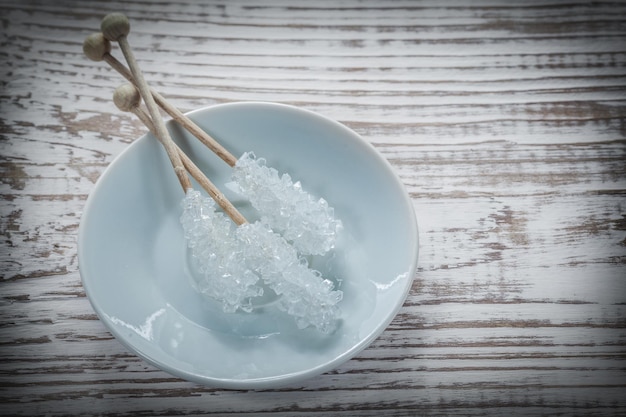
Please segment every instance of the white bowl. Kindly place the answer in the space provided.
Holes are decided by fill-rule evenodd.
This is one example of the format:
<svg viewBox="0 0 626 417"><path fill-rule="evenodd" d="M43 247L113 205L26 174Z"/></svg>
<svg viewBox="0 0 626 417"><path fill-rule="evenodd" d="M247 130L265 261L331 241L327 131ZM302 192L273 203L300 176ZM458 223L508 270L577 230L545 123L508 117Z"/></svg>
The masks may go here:
<svg viewBox="0 0 626 417"><path fill-rule="evenodd" d="M194 271L179 222L183 193L161 146L150 133L131 144L107 169L97 183L86 204L79 231L79 265L84 287L95 311L113 335L132 351L157 367L181 378L216 387L243 389L266 388L293 384L336 367L364 349L386 328L401 307L411 286L418 255L418 230L411 200L389 164L374 148L345 126L312 112L281 104L245 102L213 106L189 113L189 117L237 156L251 150L281 172L287 172L312 194L326 199L345 225L336 249L325 257L312 257L310 265L338 283L344 294L340 327L333 335L322 335L314 329L298 330L291 318L268 305L248 313L224 314L214 301L205 299L194 290L193 279ZM179 126L168 123L172 136L205 173L253 221L255 214L249 206L225 187L230 180L231 169Z"/></svg>

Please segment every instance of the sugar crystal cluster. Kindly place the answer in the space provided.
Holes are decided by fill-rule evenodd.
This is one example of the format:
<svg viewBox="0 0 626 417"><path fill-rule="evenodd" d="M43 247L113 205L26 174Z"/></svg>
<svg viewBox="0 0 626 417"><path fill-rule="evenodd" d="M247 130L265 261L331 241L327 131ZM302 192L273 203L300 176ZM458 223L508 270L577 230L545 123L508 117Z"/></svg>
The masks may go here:
<svg viewBox="0 0 626 417"><path fill-rule="evenodd" d="M343 293L333 289L334 285L330 280L324 279L319 271L310 269L305 258L300 257L295 249L285 241L283 237L269 229L262 223L257 222L240 226L237 230L238 237L244 244L243 254L249 266L259 274L265 283L269 285L280 297L278 307L294 317L299 328L305 328L311 325L317 327L322 333L332 333L335 329L338 312L337 303L342 299Z"/></svg>
<svg viewBox="0 0 626 417"><path fill-rule="evenodd" d="M232 228L232 222L222 213L216 211L214 200L202 196L199 191L189 190L182 202L183 212L180 220L187 243L197 264L201 277L196 283L200 292L204 295L220 301L225 312L234 312L239 309L248 312L252 310L251 298L263 295L263 290L260 285L259 277L242 262L243 256L240 244Z"/></svg>
<svg viewBox="0 0 626 417"><path fill-rule="evenodd" d="M183 213L180 219L187 244L198 264L201 276L197 281L199 291L206 296L221 301L224 312L234 312L239 309L249 312L253 309L253 298L263 295L262 283L272 289L279 297L276 303L277 307L294 317L299 328L314 327L323 333L329 334L335 331L340 311L337 305L343 296L342 290L334 290L333 282L322 277L321 272L309 268L307 260L279 234L272 231L264 222L246 223L237 227L223 214L217 211L213 200L203 196L197 191L189 190L182 202Z"/></svg>
<svg viewBox="0 0 626 417"><path fill-rule="evenodd" d="M264 158L258 158L251 152L246 152L238 160L233 172L233 178L242 192L250 201L253 207L260 213L262 220L296 247L301 254L322 255L334 247L337 234L342 229L342 222L334 217L334 210L323 198L317 200L302 189L300 182L293 182L289 174L280 175L276 169L267 166Z"/></svg>

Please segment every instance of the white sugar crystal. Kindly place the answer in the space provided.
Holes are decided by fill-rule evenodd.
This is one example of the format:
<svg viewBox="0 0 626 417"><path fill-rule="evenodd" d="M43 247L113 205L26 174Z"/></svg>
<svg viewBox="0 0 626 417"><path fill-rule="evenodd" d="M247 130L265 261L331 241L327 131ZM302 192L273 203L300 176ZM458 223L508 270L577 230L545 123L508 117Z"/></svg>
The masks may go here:
<svg viewBox="0 0 626 417"><path fill-rule="evenodd" d="M335 218L334 211L323 198L316 200L308 193L303 190L299 182L294 183L288 174L279 175L278 171L266 165L264 158L256 158L253 153L247 152L242 155L237 162L233 172L233 178L242 192L250 201L253 206L260 212L263 222L267 223L275 231L281 233L286 240L290 242L303 254L322 255L334 247L337 234L342 227L341 221Z"/></svg>
<svg viewBox="0 0 626 417"><path fill-rule="evenodd" d="M323 333L331 333L336 329L339 310L336 304L342 299L343 291L333 290L333 284L330 280L324 279L318 271L309 269L306 260L298 256L297 251L286 242L284 238L268 229L264 224L258 222L251 224L245 224L237 228L237 236L243 244L243 253L249 267L257 272L268 286L274 290L280 297L278 301L278 307L295 317L298 327L302 328L313 326Z"/></svg>
<svg viewBox="0 0 626 417"><path fill-rule="evenodd" d="M237 239L230 220L224 214L216 211L214 200L203 196L197 191L189 190L182 202L183 213L180 219L188 246L198 264L198 268L201 275L196 281L199 291L206 296L221 301L224 312L234 312L239 309L246 311L252 311L251 299L263 294L262 288L257 284L259 277L247 267L243 259L241 244Z"/></svg>
<svg viewBox="0 0 626 417"><path fill-rule="evenodd" d="M309 268L308 263L281 235L275 233L262 222L246 223L236 228L223 213L217 211L213 200L203 196L197 191L190 190L182 201L183 213L180 218L187 244L198 264L200 276L196 277L198 290L204 295L222 302L223 312L234 312L239 309L249 312L253 309L252 300L264 294L258 277L278 295L277 307L294 317L299 328L314 327L323 333L330 334L336 329L339 313L338 304L343 295L342 291L334 289L332 281L323 278L320 272Z"/></svg>

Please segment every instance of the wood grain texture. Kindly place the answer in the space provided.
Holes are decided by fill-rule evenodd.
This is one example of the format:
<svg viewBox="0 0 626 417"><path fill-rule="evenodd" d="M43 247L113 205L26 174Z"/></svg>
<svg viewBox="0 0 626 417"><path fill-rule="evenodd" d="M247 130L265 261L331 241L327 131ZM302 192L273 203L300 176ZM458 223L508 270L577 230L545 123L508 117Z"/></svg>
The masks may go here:
<svg viewBox="0 0 626 417"><path fill-rule="evenodd" d="M620 1L538 0L351 1L139 1L133 2L0 0L0 209L0 415L274 415L278 416L483 415L626 415L626 3ZM345 123L363 136L393 165L413 200L420 228L420 264L409 298L392 324L367 350L335 370L295 386L263 391L230 391L198 386L153 368L125 349L101 324L85 296L78 271L76 234L87 196L110 161L146 130L131 116L118 112L110 98L121 77L104 65L86 60L81 49L83 37L98 29L101 17L112 11L124 11L134 24L131 39L148 81L182 110L230 101L269 100L301 106Z"/></svg>

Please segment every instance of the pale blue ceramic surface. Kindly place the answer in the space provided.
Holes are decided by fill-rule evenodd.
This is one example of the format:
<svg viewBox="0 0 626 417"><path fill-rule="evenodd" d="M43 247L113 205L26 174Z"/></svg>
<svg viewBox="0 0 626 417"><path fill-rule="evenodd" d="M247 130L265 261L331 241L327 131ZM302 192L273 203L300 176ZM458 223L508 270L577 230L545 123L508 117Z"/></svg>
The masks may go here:
<svg viewBox="0 0 626 417"><path fill-rule="evenodd" d="M281 172L288 172L311 193L325 198L335 209L345 226L337 249L327 256L311 258L311 265L339 283L344 293L341 324L336 334L324 336L311 329L297 330L291 318L267 306L250 313L224 314L215 303L200 296L193 289L193 266L189 261L179 221L182 192L162 148L151 135L143 136L127 148L106 170L87 201L79 232L79 265L84 287L97 314L118 340L144 359L173 375L210 386L241 389L264 388L293 384L336 367L362 350L382 332L401 307L410 288L417 262L418 232L412 203L388 162L369 144L343 125L311 112L288 106L269 103L235 103L203 108L188 115L237 156L251 150ZM185 151L252 221L255 212L224 186L230 181L230 168L179 127L169 124L172 135Z"/></svg>

